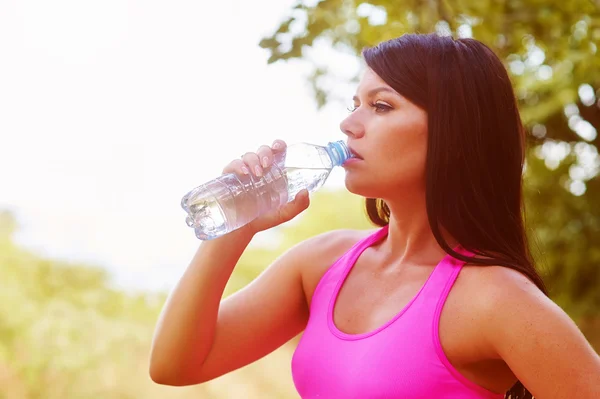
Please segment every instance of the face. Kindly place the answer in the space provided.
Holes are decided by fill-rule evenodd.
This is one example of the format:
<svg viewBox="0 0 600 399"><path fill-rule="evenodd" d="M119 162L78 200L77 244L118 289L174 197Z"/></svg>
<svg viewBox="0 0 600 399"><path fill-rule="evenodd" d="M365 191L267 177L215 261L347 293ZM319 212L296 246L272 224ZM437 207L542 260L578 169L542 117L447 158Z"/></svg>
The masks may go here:
<svg viewBox="0 0 600 399"><path fill-rule="evenodd" d="M400 194L406 195L410 191L421 190L424 194L425 180L425 165L427 142L427 116L426 112L395 91L370 69L366 69L353 99L354 105L350 114L340 125L341 130L348 136L347 141L349 147L359 155L360 159L343 164L346 171L346 186L348 190L361 196L391 200Z"/></svg>

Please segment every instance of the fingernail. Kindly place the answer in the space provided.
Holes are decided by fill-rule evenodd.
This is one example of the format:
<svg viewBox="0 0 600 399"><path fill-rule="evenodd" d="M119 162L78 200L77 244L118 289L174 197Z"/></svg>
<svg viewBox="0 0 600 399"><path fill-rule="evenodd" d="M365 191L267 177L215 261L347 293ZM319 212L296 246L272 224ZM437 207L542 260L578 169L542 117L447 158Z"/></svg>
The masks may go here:
<svg viewBox="0 0 600 399"><path fill-rule="evenodd" d="M260 167L261 166L257 165L255 167L255 175L259 177L262 176L262 172Z"/></svg>
<svg viewBox="0 0 600 399"><path fill-rule="evenodd" d="M281 148L281 144L279 142L275 142L277 143L274 143L272 148L275 149L279 149Z"/></svg>
<svg viewBox="0 0 600 399"><path fill-rule="evenodd" d="M268 156L267 158L266 156L262 158L262 166L266 168L268 165Z"/></svg>
<svg viewBox="0 0 600 399"><path fill-rule="evenodd" d="M244 174L247 175L249 174L249 169L245 166L244 165L241 169Z"/></svg>

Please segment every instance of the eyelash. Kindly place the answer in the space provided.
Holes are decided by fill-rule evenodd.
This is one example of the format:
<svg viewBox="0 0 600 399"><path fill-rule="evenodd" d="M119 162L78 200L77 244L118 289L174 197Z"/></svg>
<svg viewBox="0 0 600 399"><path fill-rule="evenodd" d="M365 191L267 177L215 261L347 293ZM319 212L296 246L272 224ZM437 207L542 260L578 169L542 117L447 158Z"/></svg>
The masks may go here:
<svg viewBox="0 0 600 399"><path fill-rule="evenodd" d="M376 109L376 112L384 112L392 109L390 106L378 103L369 103L370 106ZM349 107L347 108L350 113L354 112L358 107L356 106L352 106L354 107Z"/></svg>

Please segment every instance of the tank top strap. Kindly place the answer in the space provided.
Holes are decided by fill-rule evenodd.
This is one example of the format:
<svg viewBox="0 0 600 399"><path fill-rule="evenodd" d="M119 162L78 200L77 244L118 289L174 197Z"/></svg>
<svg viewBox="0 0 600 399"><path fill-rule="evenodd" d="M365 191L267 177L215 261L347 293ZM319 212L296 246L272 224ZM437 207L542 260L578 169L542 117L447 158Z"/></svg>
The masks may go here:
<svg viewBox="0 0 600 399"><path fill-rule="evenodd" d="M389 225L383 227L364 237L359 240L331 266L334 268L339 264L339 271L343 276L353 266L357 259L362 253L365 250L383 237L387 235Z"/></svg>
<svg viewBox="0 0 600 399"><path fill-rule="evenodd" d="M383 237L387 235L388 229L388 225L383 227L364 237L359 240L331 266L339 270L339 275L345 276L350 268L352 268L357 259L365 250Z"/></svg>
<svg viewBox="0 0 600 399"><path fill-rule="evenodd" d="M389 224L377 230L363 238L358 241L346 252L340 260L343 258L345 260L344 265L345 263L344 271L349 268L353 266L357 259L363 251L388 234Z"/></svg>
<svg viewBox="0 0 600 399"><path fill-rule="evenodd" d="M311 304L311 313L317 311L326 309L329 303L331 296L340 282L349 271L363 251L386 235L388 231L387 225L367 235L359 240L348 250L335 261L326 271L321 278L316 287L313 296Z"/></svg>
<svg viewBox="0 0 600 399"><path fill-rule="evenodd" d="M432 272L425 285L415 305L419 313L423 316L428 315L435 320L439 319L442 308L462 268L466 262L455 258L447 253ZM474 255L469 251L465 250L462 246L458 245L452 249L462 255L469 256Z"/></svg>

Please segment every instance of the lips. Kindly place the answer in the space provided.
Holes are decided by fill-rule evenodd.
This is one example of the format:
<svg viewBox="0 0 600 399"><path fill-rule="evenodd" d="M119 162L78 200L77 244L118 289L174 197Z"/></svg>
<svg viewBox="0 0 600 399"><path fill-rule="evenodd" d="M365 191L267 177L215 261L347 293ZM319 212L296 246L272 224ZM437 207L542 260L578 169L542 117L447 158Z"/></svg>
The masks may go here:
<svg viewBox="0 0 600 399"><path fill-rule="evenodd" d="M348 146L348 148L353 157L359 159L363 159L352 147Z"/></svg>

